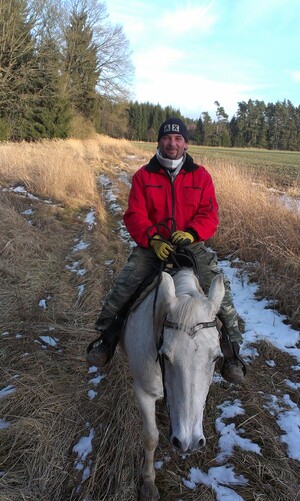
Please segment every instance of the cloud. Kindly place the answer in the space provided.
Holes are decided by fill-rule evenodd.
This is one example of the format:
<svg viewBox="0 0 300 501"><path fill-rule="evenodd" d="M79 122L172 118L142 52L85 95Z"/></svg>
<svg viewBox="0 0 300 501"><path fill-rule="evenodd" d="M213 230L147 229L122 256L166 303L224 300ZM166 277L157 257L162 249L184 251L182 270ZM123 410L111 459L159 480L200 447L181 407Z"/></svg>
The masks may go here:
<svg viewBox="0 0 300 501"><path fill-rule="evenodd" d="M163 107L170 105L176 109L180 109L181 113L190 118L198 118L202 112L207 111L212 115L216 110L214 103L217 99L223 107L230 118L236 112L238 107L237 103L241 101L246 101L252 97L253 91L253 86L236 83L230 83L208 79L203 77L192 75L161 71L158 79L144 76L144 79L138 79L136 86L136 98L141 102L145 102L160 103Z"/></svg>
<svg viewBox="0 0 300 501"><path fill-rule="evenodd" d="M107 6L110 19L113 23L120 24L129 40L133 45L139 42L144 33L147 26L148 13L146 4L140 4L142 2L133 0L127 4L122 0L111 0Z"/></svg>
<svg viewBox="0 0 300 501"><path fill-rule="evenodd" d="M166 73L174 66L181 64L184 59L185 55L182 50L166 46L157 46L147 50L142 50L139 52L134 54L133 58L133 62L136 68L136 76L139 78L143 78L152 79L157 81L161 81L161 73Z"/></svg>
<svg viewBox="0 0 300 501"><path fill-rule="evenodd" d="M135 99L141 102L159 103L164 107L169 105L180 110L182 114L190 118L198 118L202 112L207 111L214 116L216 109L214 101L218 100L230 117L237 111L238 102L250 99L263 99L258 93L265 87L260 82L264 81L257 63L238 57L216 55L208 49L203 49L197 60L183 48L179 49L169 46L159 45L146 51L142 50L134 55L134 63L136 70Z"/></svg>
<svg viewBox="0 0 300 501"><path fill-rule="evenodd" d="M216 110L215 101L218 100L230 117L237 111L238 102L258 99L267 102L288 98L297 102L299 94L300 72L295 64L298 53L299 40L297 29L297 17L300 9L286 9L286 0L265 0L256 8L249 7L249 0L240 0L227 3L222 0L187 0L183 2L173 2L172 7L158 0L154 0L150 3L145 0L133 0L127 4L118 0L110 0L109 7L113 11L115 21L122 22L133 49L132 60L135 67L135 81L134 98L141 102L159 103L163 106L170 105L181 110L184 115L191 118L198 118L203 111L208 111L213 116ZM290 4L296 7L300 0L289 0Z"/></svg>
<svg viewBox="0 0 300 501"><path fill-rule="evenodd" d="M293 80L297 82L300 82L300 71L294 71L291 73L292 79Z"/></svg>
<svg viewBox="0 0 300 501"><path fill-rule="evenodd" d="M216 13L213 10L215 2L211 1L205 5L190 8L178 9L173 12L167 12L158 24L158 27L164 30L170 34L182 35L191 31L191 30L196 29L198 34L209 32L216 22L218 17Z"/></svg>

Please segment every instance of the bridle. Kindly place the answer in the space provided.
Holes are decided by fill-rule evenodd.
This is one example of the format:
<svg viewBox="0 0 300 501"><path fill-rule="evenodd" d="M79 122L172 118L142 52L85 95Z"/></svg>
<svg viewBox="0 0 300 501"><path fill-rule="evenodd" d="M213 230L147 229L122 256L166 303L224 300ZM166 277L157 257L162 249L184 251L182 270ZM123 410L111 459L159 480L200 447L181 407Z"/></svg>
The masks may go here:
<svg viewBox="0 0 300 501"><path fill-rule="evenodd" d="M163 331L165 327L167 327L172 328L176 330L182 330L188 334L191 338L194 338L198 331L207 328L216 327L217 325L217 319L216 317L213 321L207 322L202 322L195 324L192 328L188 328L182 324L174 322L168 321L170 320L165 319L163 323Z"/></svg>
<svg viewBox="0 0 300 501"><path fill-rule="evenodd" d="M182 330L188 334L193 339L197 333L201 330L206 328L210 328L217 327L217 317L213 321L207 322L200 322L189 328L188 328L183 324L170 321L166 317L163 322L158 344L157 345L157 357L156 361L158 361L160 365L162 377L163 391L163 397L166 404L167 402L167 393L165 383L165 360L166 358L162 352L161 354L161 347L163 346L164 338L164 328L171 328L175 330Z"/></svg>
<svg viewBox="0 0 300 501"><path fill-rule="evenodd" d="M218 324L217 317L212 321L208 322L201 322L196 324L190 328L180 323L172 322L166 318L163 320L161 331L157 345L157 357L156 361L159 361L162 377L164 395L164 399L166 402L165 373L165 358L161 351L161 347L163 346L164 336L164 328L171 328L177 330L182 330L188 334L192 338L194 338L198 331L207 328L217 327ZM158 233L163 241L168 242L162 235L160 231L162 229L167 230L171 234L176 230L176 221L172 218L167 218L160 223L152 226L148 230L148 234L149 242L153 237L149 234L154 227L157 235ZM183 255L189 260L189 265L194 271L199 280L202 289L204 282L200 268L192 252L188 250L184 245L182 248L181 258ZM153 320L155 317L156 303L160 281L159 279L155 291L153 305ZM170 259L179 271L182 267L175 257L176 253L172 253ZM161 277L165 264L163 261L160 265L159 276ZM171 222L171 229L167 226L167 222Z"/></svg>

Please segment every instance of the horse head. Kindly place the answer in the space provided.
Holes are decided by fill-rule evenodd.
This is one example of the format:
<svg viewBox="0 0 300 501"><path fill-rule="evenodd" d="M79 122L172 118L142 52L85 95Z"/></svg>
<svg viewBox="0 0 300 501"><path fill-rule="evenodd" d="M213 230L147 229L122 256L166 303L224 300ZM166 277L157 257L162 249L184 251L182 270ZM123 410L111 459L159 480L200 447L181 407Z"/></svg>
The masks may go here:
<svg viewBox="0 0 300 501"><path fill-rule="evenodd" d="M205 446L205 439L203 431L203 413L208 392L211 383L216 359L221 355L218 332L216 326L216 316L224 294L223 277L219 275L213 280L207 297L203 294L195 275L191 269L182 269L173 277L164 271L158 289L150 293L130 314L127 321L124 339L124 344L134 382L135 393L143 422L144 463L142 472L143 480L140 499L159 500L159 494L155 482L154 454L159 438L155 415L155 402L165 394L170 418L170 440L174 447L184 453L193 452ZM160 365L156 362L159 354Z"/></svg>
<svg viewBox="0 0 300 501"><path fill-rule="evenodd" d="M216 327L216 316L224 295L223 277L218 274L212 283L207 298L202 292L195 276L191 270L183 270L173 277L174 283L174 290L170 289L167 304L166 316L163 327L161 341L160 353L166 402L170 418L170 442L177 449L184 453L192 453L204 447L205 441L203 430L203 415L206 399L213 375L216 360L221 356L218 331Z"/></svg>

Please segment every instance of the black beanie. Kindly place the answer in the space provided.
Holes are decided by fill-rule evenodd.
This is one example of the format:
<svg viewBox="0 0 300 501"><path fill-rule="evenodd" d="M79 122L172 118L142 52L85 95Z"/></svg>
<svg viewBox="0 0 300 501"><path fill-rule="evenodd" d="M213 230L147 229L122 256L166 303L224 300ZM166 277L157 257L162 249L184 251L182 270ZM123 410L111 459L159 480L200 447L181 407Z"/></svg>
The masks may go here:
<svg viewBox="0 0 300 501"><path fill-rule="evenodd" d="M158 134L158 142L164 134L179 134L183 136L186 142L189 140L187 127L185 125L179 118L173 117L168 119L160 126Z"/></svg>

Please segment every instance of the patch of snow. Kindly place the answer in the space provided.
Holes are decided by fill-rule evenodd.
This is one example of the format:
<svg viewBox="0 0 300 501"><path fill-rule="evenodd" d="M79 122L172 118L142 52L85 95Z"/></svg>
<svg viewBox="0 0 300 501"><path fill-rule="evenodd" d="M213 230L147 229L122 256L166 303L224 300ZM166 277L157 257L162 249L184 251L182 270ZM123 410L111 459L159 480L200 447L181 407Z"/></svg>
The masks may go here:
<svg viewBox="0 0 300 501"><path fill-rule="evenodd" d="M97 224L96 222L95 211L96 213L95 209L92 209L86 216L84 220L85 223L88 224L88 228L90 229Z"/></svg>
<svg viewBox="0 0 300 501"><path fill-rule="evenodd" d="M98 385L102 379L106 378L106 375L99 375L89 380L90 383L94 385Z"/></svg>
<svg viewBox="0 0 300 501"><path fill-rule="evenodd" d="M259 301L255 299L258 291L258 285L250 282L249 278L246 272L242 272L231 265L229 261L221 261L220 267L229 279L231 284L231 289L235 306L238 313L243 319L245 324L244 342L242 346L242 355L244 350L249 344L253 344L260 340L267 340L282 351L288 353L300 361L300 350L297 346L300 341L300 333L283 322L284 317L275 310L270 308L270 302L265 299Z"/></svg>
<svg viewBox="0 0 300 501"><path fill-rule="evenodd" d="M234 447L239 447L244 450L253 452L257 454L261 454L261 450L260 447L249 439L241 437L241 434L245 431L241 429L237 430L234 423L225 424L224 419L230 419L245 413L244 409L242 407L241 401L236 399L233 403L227 400L217 407L221 410L221 416L215 420L215 424L216 430L220 435L219 443L220 451L216 458L216 462L223 462L234 453Z"/></svg>
<svg viewBox="0 0 300 501"><path fill-rule="evenodd" d="M123 170L120 174L119 178L121 182L123 182L127 187L131 188L131 182L128 178L128 173L124 171Z"/></svg>
<svg viewBox="0 0 300 501"><path fill-rule="evenodd" d="M88 369L88 373L93 373L98 372L98 368L95 366L90 366Z"/></svg>
<svg viewBox="0 0 300 501"><path fill-rule="evenodd" d="M46 299L41 299L39 302L38 306L42 309L47 309L47 303Z"/></svg>
<svg viewBox="0 0 300 501"><path fill-rule="evenodd" d="M111 183L109 177L107 175L101 174L102 175L98 176L98 181L102 186L107 187L111 185Z"/></svg>
<svg viewBox="0 0 300 501"><path fill-rule="evenodd" d="M74 253L87 249L90 245L91 244L83 241L83 240L79 240L81 241L76 245L73 247L72 252Z"/></svg>
<svg viewBox="0 0 300 501"><path fill-rule="evenodd" d="M285 382L285 384L291 388L296 390L300 388L300 383L291 381L287 379L283 382Z"/></svg>
<svg viewBox="0 0 300 501"><path fill-rule="evenodd" d="M286 394L281 398L286 407L283 407L280 402L278 397L274 395L267 395L266 397L269 401L265 406L271 415L276 417L276 421L278 425L285 434L280 436L280 440L287 445L288 456L293 459L300 461L300 411L298 406L291 400L290 396ZM289 406L289 410L285 408Z"/></svg>
<svg viewBox="0 0 300 501"><path fill-rule="evenodd" d="M5 397L15 392L16 390L14 386L10 385L8 385L0 390L0 399Z"/></svg>
<svg viewBox="0 0 300 501"><path fill-rule="evenodd" d="M34 212L33 209L29 209L25 210L22 212L20 213L23 215L33 215Z"/></svg>
<svg viewBox="0 0 300 501"><path fill-rule="evenodd" d="M8 427L12 424L9 422L5 421L5 420L0 418L0 430L3 429L9 428Z"/></svg>
<svg viewBox="0 0 300 501"><path fill-rule="evenodd" d="M275 361L273 360L267 360L265 361L268 366L271 367L275 367L276 365Z"/></svg>
<svg viewBox="0 0 300 501"><path fill-rule="evenodd" d="M116 260L112 259L111 260L107 260L104 262L105 266L111 266L114 262Z"/></svg>
<svg viewBox="0 0 300 501"><path fill-rule="evenodd" d="M81 297L83 294L85 289L85 285L83 284L78 286L77 285L78 293L78 297Z"/></svg>
<svg viewBox="0 0 300 501"><path fill-rule="evenodd" d="M88 460L86 465L87 456L92 453L92 442L94 438L95 434L94 428L90 428L88 435L81 437L77 444L73 448L73 452L77 453L77 459L74 463L75 469L82 471L82 483L87 479L91 472L91 464L92 464L91 460ZM79 492L82 486L78 486L75 492ZM87 428L89 425L87 422Z"/></svg>
<svg viewBox="0 0 300 501"><path fill-rule="evenodd" d="M191 468L189 474L189 480L183 479L184 486L194 490L199 483L203 484L212 488L215 492L217 501L243 501L243 498L238 495L234 490L228 487L229 486L248 485L248 480L242 475L237 476L234 472L233 466L222 466L218 467L213 467L209 469L207 474L198 468Z"/></svg>
<svg viewBox="0 0 300 501"><path fill-rule="evenodd" d="M39 340L43 340L42 341L50 346L56 346L59 340L59 339L51 337L52 336L38 336L40 337L36 340L39 342Z"/></svg>
<svg viewBox="0 0 300 501"><path fill-rule="evenodd" d="M91 400L95 398L98 394L97 392L93 390L89 390L88 392L88 396L90 399Z"/></svg>

